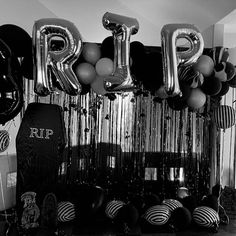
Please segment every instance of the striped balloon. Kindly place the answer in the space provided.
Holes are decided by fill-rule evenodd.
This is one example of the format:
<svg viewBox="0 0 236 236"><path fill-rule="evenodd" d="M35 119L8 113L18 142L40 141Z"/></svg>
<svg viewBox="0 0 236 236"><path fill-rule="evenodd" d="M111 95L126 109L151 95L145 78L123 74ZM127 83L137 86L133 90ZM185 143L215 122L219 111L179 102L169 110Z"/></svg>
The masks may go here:
<svg viewBox="0 0 236 236"><path fill-rule="evenodd" d="M209 207L205 206L201 206L194 209L192 217L194 222L199 226L209 228L218 228L220 220L219 217L218 213L213 209Z"/></svg>
<svg viewBox="0 0 236 236"><path fill-rule="evenodd" d="M180 201L173 199L165 199L164 201L163 199L162 205L164 205L168 207L171 212L175 210L176 208L183 207L182 203Z"/></svg>
<svg viewBox="0 0 236 236"><path fill-rule="evenodd" d="M232 127L235 123L235 111L233 107L226 105L220 105L220 106L214 109L213 112L212 116L213 120L216 124L218 128L225 129Z"/></svg>
<svg viewBox="0 0 236 236"><path fill-rule="evenodd" d="M75 219L76 218L75 207L73 203L67 201L63 201L58 203L58 210L57 208L58 213L57 218L59 222L67 222Z"/></svg>
<svg viewBox="0 0 236 236"><path fill-rule="evenodd" d="M8 131L4 130L0 130L0 152L4 152L8 147L10 143L10 137Z"/></svg>
<svg viewBox="0 0 236 236"><path fill-rule="evenodd" d="M118 200L113 200L109 202L108 202L105 209L105 213L108 218L113 219L115 218L119 210L120 209L126 204L122 201Z"/></svg>
<svg viewBox="0 0 236 236"><path fill-rule="evenodd" d="M226 62L229 58L229 54L228 49L225 48L221 46L217 46L215 47L210 51L210 55L209 55L213 60L215 65L216 65L222 62Z"/></svg>
<svg viewBox="0 0 236 236"><path fill-rule="evenodd" d="M204 81L204 77L203 76L199 71L195 71L192 66L193 65L188 65L190 66L179 66L178 69L178 73L179 81L184 82L190 86L191 88L195 88L200 86L202 85Z"/></svg>
<svg viewBox="0 0 236 236"><path fill-rule="evenodd" d="M164 205L156 205L147 209L143 217L146 221L152 225L159 226L161 226L167 223L170 218L171 214L171 213L168 207Z"/></svg>
<svg viewBox="0 0 236 236"><path fill-rule="evenodd" d="M227 81L228 81L232 80L236 73L236 71L235 67L232 63L228 62L226 62L226 66L225 70L227 75Z"/></svg>

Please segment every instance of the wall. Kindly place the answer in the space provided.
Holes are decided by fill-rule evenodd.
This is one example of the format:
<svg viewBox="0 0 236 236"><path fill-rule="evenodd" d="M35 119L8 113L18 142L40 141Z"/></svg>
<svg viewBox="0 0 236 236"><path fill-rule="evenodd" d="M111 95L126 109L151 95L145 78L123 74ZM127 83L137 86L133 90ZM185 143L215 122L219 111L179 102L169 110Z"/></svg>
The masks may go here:
<svg viewBox="0 0 236 236"><path fill-rule="evenodd" d="M236 46L236 32L231 32L233 33L224 33L224 46L230 48L228 49L235 48ZM235 64L233 65L236 65L236 61L234 61ZM231 55L232 57L232 54ZM234 56L235 58L235 55Z"/></svg>
<svg viewBox="0 0 236 236"><path fill-rule="evenodd" d="M236 8L236 2L233 0L227 0L223 1L219 0L197 0L178 0L178 4L173 0L151 0L147 1L139 0L101 0L97 1L91 0L70 0L66 1L62 0L20 0L0 0L1 5L0 14L0 20L1 24L9 23L16 24L24 29L31 34L34 21L41 18L54 17L64 18L73 22L78 28L83 37L84 41L96 42L100 42L111 33L102 27L102 17L107 11L136 18L139 22L140 26L139 32L133 36L133 40L138 40L142 42L146 45L155 46L160 46L161 42L160 35L160 30L164 24L173 23L187 23L194 24L203 34L206 47L211 46L211 37L209 28L235 8Z"/></svg>
<svg viewBox="0 0 236 236"><path fill-rule="evenodd" d="M161 46L160 31L163 25L169 23L188 23L195 24L199 29L204 37L205 47L212 47L212 38L214 34L214 24L236 7L236 0L211 0L207 1L203 0L196 1L182 0L176 4L176 0L151 0L147 1L139 0L102 0L98 1L90 0L72 0L68 1L60 0L8 0L0 0L0 20L1 24L15 24L23 28L31 35L33 25L35 20L42 18L56 18L54 17L64 18L73 22L78 28L82 35L84 41L95 42L102 42L102 40L112 34L103 28L102 23L102 16L107 11L136 18L139 22L140 26L139 32L136 35L132 36L132 40L137 40L146 45L157 46ZM11 153L15 153L15 138L20 122L20 115L13 120L10 129L9 125L0 127L1 129L9 128L11 138L10 148L1 155L5 155Z"/></svg>
<svg viewBox="0 0 236 236"><path fill-rule="evenodd" d="M235 144L235 125L230 128L226 129L225 131L221 131L221 139L220 162L220 181L223 186L227 186L236 187L236 162L235 151L236 153ZM224 29L222 33L223 41L224 42L220 45L229 48L229 62L236 66L236 38L235 25L228 24L224 24ZM235 103L236 97L235 92L235 88L230 88L228 93L223 97L221 103L225 105L229 105L235 109Z"/></svg>

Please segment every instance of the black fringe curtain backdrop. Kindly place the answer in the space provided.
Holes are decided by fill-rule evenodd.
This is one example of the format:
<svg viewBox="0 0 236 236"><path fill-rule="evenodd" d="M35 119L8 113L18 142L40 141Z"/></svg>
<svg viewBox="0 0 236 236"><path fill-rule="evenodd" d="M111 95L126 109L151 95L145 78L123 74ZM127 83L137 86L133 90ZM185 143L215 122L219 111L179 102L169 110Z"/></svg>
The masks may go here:
<svg viewBox="0 0 236 236"><path fill-rule="evenodd" d="M29 103L34 102L57 104L63 108L66 128L67 142L62 164L59 172L61 181L67 183L86 183L100 185L111 198L122 199L126 200L136 193L141 194L147 192L157 193L164 198L175 197L177 188L181 186L187 187L192 195L201 197L209 192L210 187L211 161L212 156L211 143L211 122L207 113L210 108L210 102L203 108L194 113L188 108L178 111L171 109L165 99L158 103L151 94L143 94L136 96L133 92L117 95L115 100L110 99L106 96L100 96L91 91L85 95L71 96L59 91L47 97L38 97L33 91L33 81L25 79L25 103L22 114Z"/></svg>

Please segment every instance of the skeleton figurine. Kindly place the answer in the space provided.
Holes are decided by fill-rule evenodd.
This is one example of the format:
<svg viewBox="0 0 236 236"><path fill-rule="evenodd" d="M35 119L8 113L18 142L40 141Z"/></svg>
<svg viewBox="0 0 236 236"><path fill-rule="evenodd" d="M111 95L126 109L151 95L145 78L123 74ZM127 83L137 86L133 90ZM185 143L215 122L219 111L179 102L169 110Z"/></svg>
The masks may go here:
<svg viewBox="0 0 236 236"><path fill-rule="evenodd" d="M36 198L36 193L34 192L25 192L21 197L21 201L24 201L23 211L21 220L22 226L25 229L35 228L39 226L38 220L40 215L40 211L37 205L36 206L36 201L35 196Z"/></svg>

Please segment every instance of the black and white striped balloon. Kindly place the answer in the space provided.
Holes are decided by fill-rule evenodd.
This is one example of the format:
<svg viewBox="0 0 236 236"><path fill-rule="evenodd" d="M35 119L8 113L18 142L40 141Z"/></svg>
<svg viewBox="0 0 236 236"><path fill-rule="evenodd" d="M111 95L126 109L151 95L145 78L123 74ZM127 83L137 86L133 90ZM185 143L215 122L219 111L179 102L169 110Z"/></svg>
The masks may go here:
<svg viewBox="0 0 236 236"><path fill-rule="evenodd" d="M57 208L58 213L57 214L57 218L59 222L66 222L74 220L76 217L75 207L74 204L68 201L63 201L58 203L58 210Z"/></svg>
<svg viewBox="0 0 236 236"><path fill-rule="evenodd" d="M225 129L232 127L235 123L235 109L233 107L226 105L220 105L220 106L214 109L213 112L212 116L213 120L216 124L218 128Z"/></svg>
<svg viewBox="0 0 236 236"><path fill-rule="evenodd" d="M180 201L173 199L164 199L162 203L162 205L164 205L168 207L171 212L175 210L176 208L183 207L183 205Z"/></svg>
<svg viewBox="0 0 236 236"><path fill-rule="evenodd" d="M196 208L195 209L192 216L193 220L198 226L208 228L218 228L220 220L219 217L218 213L213 209L209 207L205 206L201 206Z"/></svg>
<svg viewBox="0 0 236 236"><path fill-rule="evenodd" d="M147 209L143 216L143 217L146 221L152 225L158 226L162 226L166 224L170 218L171 216L171 212L167 206L163 205L156 205Z"/></svg>
<svg viewBox="0 0 236 236"><path fill-rule="evenodd" d="M10 143L10 137L8 131L4 130L0 130L0 152L4 152L8 147Z"/></svg>
<svg viewBox="0 0 236 236"><path fill-rule="evenodd" d="M192 66L193 65L188 65L190 66L179 66L178 69L178 73L179 81L183 82L187 84L192 88L196 88L201 86L202 85L204 81L204 77L199 71L195 71Z"/></svg>
<svg viewBox="0 0 236 236"><path fill-rule="evenodd" d="M219 64L219 63L228 61L229 57L229 54L228 49L221 46L217 46L213 48L210 52L210 56L213 60L215 65Z"/></svg>
<svg viewBox="0 0 236 236"><path fill-rule="evenodd" d="M115 218L118 212L125 204L123 201L119 200L112 200L108 202L105 209L105 213L108 218L113 219Z"/></svg>

